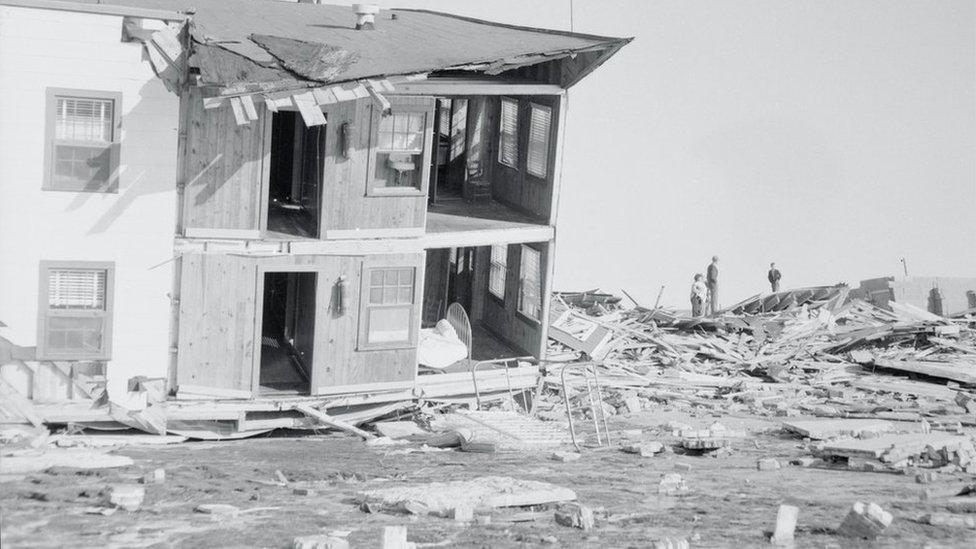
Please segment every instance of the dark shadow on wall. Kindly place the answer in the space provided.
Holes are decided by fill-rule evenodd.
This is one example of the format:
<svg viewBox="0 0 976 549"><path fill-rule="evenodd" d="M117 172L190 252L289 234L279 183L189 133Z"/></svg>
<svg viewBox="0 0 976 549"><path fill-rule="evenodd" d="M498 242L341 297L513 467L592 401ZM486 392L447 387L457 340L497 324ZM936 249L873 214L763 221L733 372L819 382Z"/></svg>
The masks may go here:
<svg viewBox="0 0 976 549"><path fill-rule="evenodd" d="M134 168L129 162L133 148L138 148L151 154L160 129L152 126L160 119L160 107L150 97L157 97L163 86L162 82L155 79L144 84L139 92L139 100L130 108L122 112L121 125L124 134L118 170L118 196L114 203L87 229L87 234L97 234L107 231L139 198L153 194L174 192L176 185L175 169L172 176L162 177L153 177L152 168L142 167ZM65 211L72 211L81 208L91 200L100 197L101 193L91 192L77 193ZM171 163L175 168L177 161L176 148L177 132L175 127L172 136L172 155L166 154L167 158L160 157L153 160L162 164ZM172 116L173 123L178 124L178 106ZM144 61L148 63L143 53ZM153 134L147 135L147 131Z"/></svg>

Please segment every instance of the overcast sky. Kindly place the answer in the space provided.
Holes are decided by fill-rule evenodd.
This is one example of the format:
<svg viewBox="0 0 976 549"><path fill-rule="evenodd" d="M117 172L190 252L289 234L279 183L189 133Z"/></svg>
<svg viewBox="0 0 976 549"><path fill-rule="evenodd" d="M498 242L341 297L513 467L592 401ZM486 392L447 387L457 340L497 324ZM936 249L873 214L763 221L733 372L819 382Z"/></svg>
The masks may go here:
<svg viewBox="0 0 976 549"><path fill-rule="evenodd" d="M814 1L574 0L574 27L579 32L636 38L615 57L571 90L557 237L556 289L570 290L599 288L614 292L625 289L646 304L666 285L664 303L686 307L693 273L703 271L712 255L720 255L723 306L766 290L765 273L772 260L782 269L784 287L827 284L888 275L901 276L903 256L912 275L976 276L976 11L973 0L820 0ZM382 6L422 7L517 24L569 29L569 0L395 0Z"/></svg>

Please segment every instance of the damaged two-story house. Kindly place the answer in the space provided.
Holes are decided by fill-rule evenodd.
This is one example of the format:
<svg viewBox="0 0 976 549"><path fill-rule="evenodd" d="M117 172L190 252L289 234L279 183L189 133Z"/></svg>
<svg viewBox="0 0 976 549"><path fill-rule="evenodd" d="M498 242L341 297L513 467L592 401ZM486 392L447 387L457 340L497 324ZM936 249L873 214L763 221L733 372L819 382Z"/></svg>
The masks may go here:
<svg viewBox="0 0 976 549"><path fill-rule="evenodd" d="M0 0L0 229L0 361L4 385L38 401L49 391L36 379L47 365L74 393L79 372L104 376L110 392L125 390L131 377L162 378L176 395L244 399L282 395L309 396L412 389L417 382L425 333L459 309L471 327L461 338L472 360L545 355L555 246L555 225L566 90L617 52L629 40L499 24L428 11L254 0Z"/></svg>

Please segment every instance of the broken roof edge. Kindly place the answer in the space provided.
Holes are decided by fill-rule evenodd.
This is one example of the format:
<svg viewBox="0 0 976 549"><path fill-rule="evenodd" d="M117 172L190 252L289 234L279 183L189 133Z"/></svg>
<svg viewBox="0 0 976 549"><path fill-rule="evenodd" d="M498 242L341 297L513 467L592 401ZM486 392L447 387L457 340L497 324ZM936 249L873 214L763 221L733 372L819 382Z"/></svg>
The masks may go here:
<svg viewBox="0 0 976 549"><path fill-rule="evenodd" d="M115 16L127 16L168 21L184 21L190 18L191 14L178 11L133 7L113 4L87 3L57 0L0 0L0 6L5 6L86 13Z"/></svg>
<svg viewBox="0 0 976 549"><path fill-rule="evenodd" d="M623 46L633 40L633 37L612 37L546 28L517 25L482 19L446 12L416 8L391 8L387 11L398 11L424 13L453 18L468 22L522 31L533 32L606 42L616 42L623 41Z"/></svg>

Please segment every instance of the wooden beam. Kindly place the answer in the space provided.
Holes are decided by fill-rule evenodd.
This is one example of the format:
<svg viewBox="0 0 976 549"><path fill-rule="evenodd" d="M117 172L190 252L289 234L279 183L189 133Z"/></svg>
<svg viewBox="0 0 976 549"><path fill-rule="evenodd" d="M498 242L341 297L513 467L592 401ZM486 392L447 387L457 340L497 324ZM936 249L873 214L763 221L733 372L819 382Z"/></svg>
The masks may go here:
<svg viewBox="0 0 976 549"><path fill-rule="evenodd" d="M402 95L454 96L489 95L559 95L564 91L560 86L552 84L487 79L431 78L432 79L398 83L394 84L395 94Z"/></svg>
<svg viewBox="0 0 976 549"><path fill-rule="evenodd" d="M497 244L507 244L541 242L549 242L554 238L555 232L553 227L544 225L517 228L491 229L468 231L445 232L435 233L427 233L423 238L423 245L425 249L459 247L473 247Z"/></svg>
<svg viewBox="0 0 976 549"><path fill-rule="evenodd" d="M315 419L324 424L359 436L367 440L377 438L372 434L340 420L334 418L308 405L297 405L295 409Z"/></svg>
<svg viewBox="0 0 976 549"><path fill-rule="evenodd" d="M38 414L32 402L15 390L7 381L0 377L0 395L3 399L4 404L8 406L28 420L32 424L36 427L43 427L44 422L42 417Z"/></svg>

